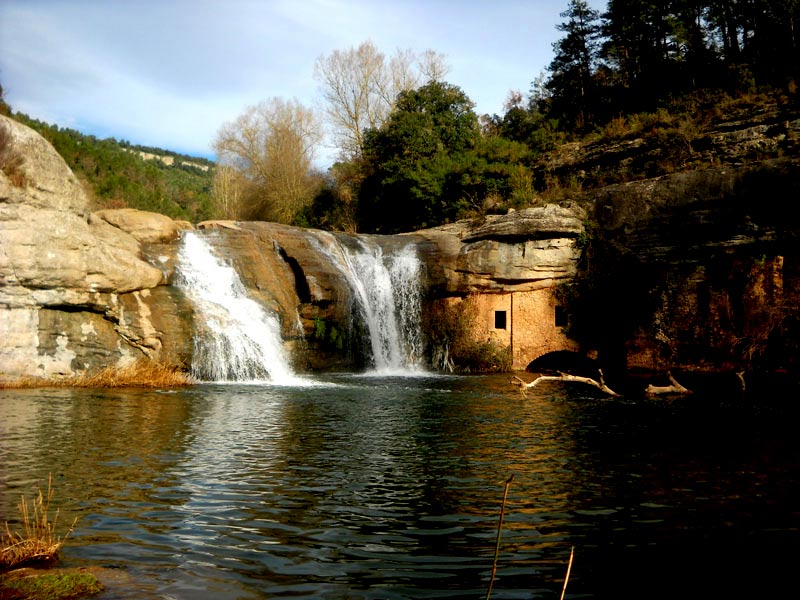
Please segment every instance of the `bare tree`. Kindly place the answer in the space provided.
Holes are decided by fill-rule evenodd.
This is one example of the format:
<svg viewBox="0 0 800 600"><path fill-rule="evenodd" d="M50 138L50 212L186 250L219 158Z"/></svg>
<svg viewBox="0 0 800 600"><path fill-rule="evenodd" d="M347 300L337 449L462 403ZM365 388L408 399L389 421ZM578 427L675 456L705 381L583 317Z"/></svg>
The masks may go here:
<svg viewBox="0 0 800 600"><path fill-rule="evenodd" d="M315 150L321 140L321 126L315 114L296 100L287 101L277 97L246 109L236 120L224 124L219 131L214 145L220 166L237 170L241 178L236 183L240 197L240 209L236 211L239 218L260 219L290 223L298 212L312 201L319 179L312 167Z"/></svg>
<svg viewBox="0 0 800 600"><path fill-rule="evenodd" d="M404 90L413 89L431 80L439 80L447 71L443 55L427 49L420 57L410 50L397 50L389 60L368 40L357 47L334 51L329 55L319 57L315 65L315 77L320 84L328 118L332 127L336 142L345 159L351 159L361 155L365 130L380 127L388 116L399 93Z"/></svg>
<svg viewBox="0 0 800 600"><path fill-rule="evenodd" d="M426 49L418 59L418 66L423 80L421 83L428 83L433 81L442 83L450 69L446 62L446 58L444 54L436 52L430 49Z"/></svg>
<svg viewBox="0 0 800 600"><path fill-rule="evenodd" d="M246 183L241 172L231 165L221 164L215 168L212 186L212 198L214 209L214 217L221 219L236 219L242 216L243 206L243 195Z"/></svg>

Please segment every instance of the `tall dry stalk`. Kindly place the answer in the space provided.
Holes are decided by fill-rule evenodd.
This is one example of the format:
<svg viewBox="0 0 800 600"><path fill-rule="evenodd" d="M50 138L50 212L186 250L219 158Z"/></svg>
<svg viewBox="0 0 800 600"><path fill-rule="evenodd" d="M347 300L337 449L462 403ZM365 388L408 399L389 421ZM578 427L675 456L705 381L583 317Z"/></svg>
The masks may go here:
<svg viewBox="0 0 800 600"><path fill-rule="evenodd" d="M564 583L561 595L560 600L564 600L569 579L571 572L573 562L574 558L574 546L572 546L568 565Z"/></svg>
<svg viewBox="0 0 800 600"><path fill-rule="evenodd" d="M486 600L490 599L497 568L497 564L499 555L500 541L507 497L510 485L513 480L514 476L512 473L507 480L506 480L497 531L496 540L496 545L490 580L486 596Z"/></svg>
<svg viewBox="0 0 800 600"><path fill-rule="evenodd" d="M52 475L48 479L47 495L40 488L30 507L24 494L18 506L23 532L12 532L7 521L5 525L5 531L0 538L0 569L4 569L28 562L52 560L57 555L67 538L74 528L77 518L73 522L66 534L62 537L56 534L56 527L59 514L58 508L52 521L49 516L51 502L53 493L52 486Z"/></svg>

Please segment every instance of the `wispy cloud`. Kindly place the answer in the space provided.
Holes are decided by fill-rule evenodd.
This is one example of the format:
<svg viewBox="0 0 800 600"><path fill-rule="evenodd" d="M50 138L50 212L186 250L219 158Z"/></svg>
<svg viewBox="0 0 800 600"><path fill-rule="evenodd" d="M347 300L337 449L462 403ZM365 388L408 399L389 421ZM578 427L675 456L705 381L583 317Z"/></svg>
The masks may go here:
<svg viewBox="0 0 800 600"><path fill-rule="evenodd" d="M36 0L3 0L0 4L0 78L10 105L32 116L101 136L111 135L144 144L208 156L214 135L223 122L235 118L246 106L274 96L293 97L311 106L318 100L318 89L312 73L317 57L370 39L388 55L400 47L421 51L429 48L445 54L452 68L447 80L461 87L476 103L478 112L499 112L510 88L527 91L531 82L550 62L559 14L567 0L500 0L491 3L477 0L303 0L230 0L221 3L215 0Z"/></svg>

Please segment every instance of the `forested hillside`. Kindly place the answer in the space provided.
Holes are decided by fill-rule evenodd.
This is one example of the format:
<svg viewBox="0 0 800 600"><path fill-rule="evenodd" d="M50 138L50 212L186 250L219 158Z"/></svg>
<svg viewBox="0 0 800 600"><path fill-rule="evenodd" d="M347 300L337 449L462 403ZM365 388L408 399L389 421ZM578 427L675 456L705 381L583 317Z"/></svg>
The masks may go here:
<svg viewBox="0 0 800 600"><path fill-rule="evenodd" d="M594 10L583 0L569 0L556 27L564 36L553 45L554 56L545 73L533 74L529 92L510 92L503 115L477 115L467 93L438 77L416 87L401 90L385 116L367 126L357 148L351 146L331 172L326 186L308 206L301 219L313 224L386 233L431 226L462 218L547 202L579 198L581 192L594 187L710 166L725 161L776 156L797 150L795 128L789 125L800 115L798 84L800 61L800 4L783 0L649 2L642 0L610 0L604 12ZM716 138L753 125L766 128L779 143L772 148L753 146L736 159L719 153ZM361 47L350 55L349 71L352 82L365 72Z"/></svg>
<svg viewBox="0 0 800 600"><path fill-rule="evenodd" d="M17 112L13 117L37 131L52 144L89 191L98 208L113 208L130 207L164 214L173 218L195 222L210 218L212 214L211 195L214 167L212 162L202 158L195 158L160 149L136 146L113 139L100 139L33 119Z"/></svg>
<svg viewBox="0 0 800 600"><path fill-rule="evenodd" d="M389 57L369 41L319 57L313 70L321 92L321 111L275 96L249 107L237 118L221 125L214 143L218 164L80 134L15 115L47 137L93 192L98 206L131 206L194 221L210 218L270 221L335 230L396 233L533 205L577 199L586 189L738 160L773 157L798 151L795 122L800 114L800 2L787 0L610 0L603 12L592 9L585 0L568 0L555 28L563 35L553 46L553 58L544 73L532 71L529 91L510 90L503 114L478 115L468 92L447 81L445 57L429 49L422 53L399 49ZM750 144L744 157L721 155L718 138L755 124L777 142L768 148ZM314 159L324 140L333 141L339 152L337 162L323 174ZM142 160L141 151L172 157L171 167L160 160Z"/></svg>

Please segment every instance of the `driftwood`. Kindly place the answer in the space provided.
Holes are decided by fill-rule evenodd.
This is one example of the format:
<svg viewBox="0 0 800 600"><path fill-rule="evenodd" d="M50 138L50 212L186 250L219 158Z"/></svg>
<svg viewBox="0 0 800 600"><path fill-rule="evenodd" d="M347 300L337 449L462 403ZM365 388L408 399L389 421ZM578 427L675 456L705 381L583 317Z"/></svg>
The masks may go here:
<svg viewBox="0 0 800 600"><path fill-rule="evenodd" d="M746 393L746 384L744 374L745 376L745 371L741 370L743 371L740 371L736 372L737 379L739 380L742 394Z"/></svg>
<svg viewBox="0 0 800 600"><path fill-rule="evenodd" d="M560 372L559 375L541 375L532 381L527 383L519 377L514 376L511 383L520 387L524 395L526 390L535 386L542 381L552 381L575 382L582 383L590 385L611 396L618 396L620 395L608 387L604 381L601 369L599 372L599 381L588 377L572 375Z"/></svg>
<svg viewBox="0 0 800 600"><path fill-rule="evenodd" d="M669 386L655 386L650 383L645 390L646 395L681 394L685 395L694 393L682 385L674 378L672 374L668 370L667 375L671 383Z"/></svg>

